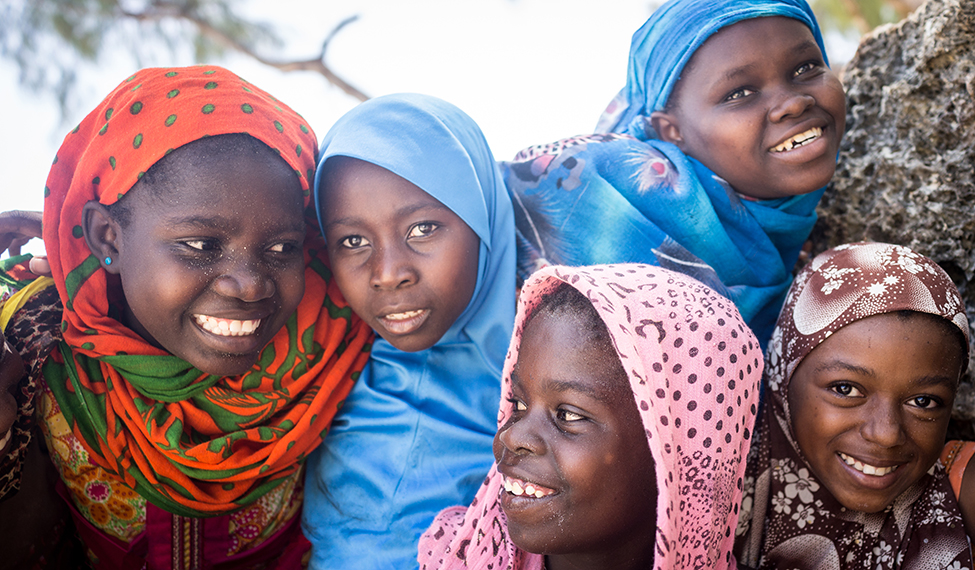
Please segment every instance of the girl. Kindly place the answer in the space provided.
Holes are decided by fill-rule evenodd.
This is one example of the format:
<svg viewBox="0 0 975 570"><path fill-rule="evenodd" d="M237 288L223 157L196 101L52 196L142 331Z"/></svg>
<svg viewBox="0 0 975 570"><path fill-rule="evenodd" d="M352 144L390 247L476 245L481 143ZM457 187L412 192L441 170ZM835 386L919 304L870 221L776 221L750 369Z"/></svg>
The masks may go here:
<svg viewBox="0 0 975 570"><path fill-rule="evenodd" d="M764 346L769 337L802 246L814 225L816 205L835 168L835 161L845 124L845 100L841 84L828 68L819 27L805 0L672 0L658 9L633 37L626 86L601 119L596 134L527 149L504 167L505 180L515 206L519 241L519 274L523 279L538 267L551 263L575 265L631 261L649 262L694 276L732 299Z"/></svg>
<svg viewBox="0 0 975 570"><path fill-rule="evenodd" d="M515 268L514 228L511 206L488 145L476 124L458 108L432 97L405 94L382 97L365 102L339 120L324 138L316 189L316 201L336 280L354 311L379 333L369 363L336 419L321 451L310 458L304 527L314 546L312 568L405 568L415 565L417 539L441 508L471 500L489 468L501 369L514 318Z"/></svg>
<svg viewBox="0 0 975 570"><path fill-rule="evenodd" d="M755 416L762 365L758 343L731 302L689 277L656 267L626 264L577 268L551 267L539 271L523 288L515 334L506 364L495 452L497 462L469 508L455 507L442 512L420 540L419 559L422 568L562 569L567 567L602 568L735 568L731 550L751 427Z"/></svg>
<svg viewBox="0 0 975 570"><path fill-rule="evenodd" d="M65 138L47 181L43 234L56 288L6 300L17 307L6 329L29 362L21 392L35 392L36 414L61 481L59 491L68 503L95 568L298 568L308 547L298 525L303 460L318 442L365 359L371 333L348 309L328 275L329 269L316 224L303 218L315 166L316 138L300 116L269 95L219 66L142 70L123 82ZM18 449L26 435L16 430Z"/></svg>
<svg viewBox="0 0 975 570"><path fill-rule="evenodd" d="M736 551L741 562L757 568L971 568L971 556L958 504L938 458L943 449L946 429L959 379L968 361L968 324L960 294L942 269L931 260L903 247L876 243L861 243L837 247L815 258L795 279L773 335L767 358L767 400L756 428L757 439L749 459Z"/></svg>

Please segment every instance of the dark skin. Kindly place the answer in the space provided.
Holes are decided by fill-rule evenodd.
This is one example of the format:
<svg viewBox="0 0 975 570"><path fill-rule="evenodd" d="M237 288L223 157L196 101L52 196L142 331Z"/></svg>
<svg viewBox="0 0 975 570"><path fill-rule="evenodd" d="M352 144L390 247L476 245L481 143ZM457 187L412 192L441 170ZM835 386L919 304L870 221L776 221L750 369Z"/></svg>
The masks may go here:
<svg viewBox="0 0 975 570"><path fill-rule="evenodd" d="M42 238L42 212L14 210L0 213L0 253L7 251L11 257L20 255L22 247L33 238ZM50 267L45 257L33 257L30 262L29 270L39 275L50 275Z"/></svg>
<svg viewBox="0 0 975 570"><path fill-rule="evenodd" d="M533 318L523 335L518 361L512 376L512 414L496 435L494 449L499 471L509 484L516 481L526 489L525 493L503 491L501 504L508 518L508 531L513 542L528 552L545 553L548 570L585 569L640 569L653 567L657 493L654 463L626 374L610 341L593 342L585 330L587 324L575 314L549 314L543 311Z"/></svg>

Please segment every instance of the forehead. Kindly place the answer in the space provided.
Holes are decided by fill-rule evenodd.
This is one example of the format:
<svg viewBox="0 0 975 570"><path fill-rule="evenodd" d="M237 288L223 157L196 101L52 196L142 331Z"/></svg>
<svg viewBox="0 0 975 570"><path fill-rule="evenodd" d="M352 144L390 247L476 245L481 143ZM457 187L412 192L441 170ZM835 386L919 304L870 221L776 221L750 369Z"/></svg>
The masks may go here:
<svg viewBox="0 0 975 570"><path fill-rule="evenodd" d="M173 151L154 165L126 195L126 206L140 213L162 217L169 215L180 216L190 211L201 215L221 209L223 215L242 218L267 219L284 211L297 224L304 223L301 212L303 201L301 184L293 169L274 151L255 140L228 144L208 139L202 139Z"/></svg>
<svg viewBox="0 0 975 570"><path fill-rule="evenodd" d="M537 389L581 392L595 399L609 403L618 401L622 397L633 399L628 379L615 350L608 340L595 341L585 328L590 325L583 319L571 313L560 312L555 315L543 309L531 319L524 331L519 348L518 360L515 365L514 383L528 384Z"/></svg>
<svg viewBox="0 0 975 570"><path fill-rule="evenodd" d="M328 159L323 167L322 188L320 195L322 217L326 224L344 217L348 211L353 210L369 213L369 217L389 218L420 209L439 208L453 214L452 210L413 183L382 167L366 161L344 156L336 156Z"/></svg>

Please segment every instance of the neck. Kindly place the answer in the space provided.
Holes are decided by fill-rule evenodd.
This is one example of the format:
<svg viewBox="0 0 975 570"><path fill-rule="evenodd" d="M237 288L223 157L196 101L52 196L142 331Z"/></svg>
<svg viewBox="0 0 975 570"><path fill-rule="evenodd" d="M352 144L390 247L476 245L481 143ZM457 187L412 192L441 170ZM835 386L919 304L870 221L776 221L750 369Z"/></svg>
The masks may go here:
<svg viewBox="0 0 975 570"><path fill-rule="evenodd" d="M545 570L648 570L654 567L654 545L653 540L645 543L631 544L624 548L615 548L602 551L552 555L545 555Z"/></svg>

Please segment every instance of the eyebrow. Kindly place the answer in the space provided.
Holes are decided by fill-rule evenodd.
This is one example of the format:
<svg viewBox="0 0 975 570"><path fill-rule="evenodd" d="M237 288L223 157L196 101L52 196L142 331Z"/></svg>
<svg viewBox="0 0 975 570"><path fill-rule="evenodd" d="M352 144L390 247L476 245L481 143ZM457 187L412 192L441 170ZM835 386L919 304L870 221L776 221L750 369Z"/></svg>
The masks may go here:
<svg viewBox="0 0 975 570"><path fill-rule="evenodd" d="M196 215L198 216L172 217L165 220L169 226L185 227L190 226L205 229L219 229L225 231L236 226L232 219L220 216L204 216ZM304 232L304 221L299 219L297 223L285 224L278 230Z"/></svg>
<svg viewBox="0 0 975 570"><path fill-rule="evenodd" d="M732 81L743 75L745 75L752 71L758 65L754 64L747 64L729 70L721 76L723 81ZM791 47L789 51L795 53L801 53L809 50L814 49L822 56L819 46L813 41L805 40Z"/></svg>
<svg viewBox="0 0 975 570"><path fill-rule="evenodd" d="M445 205L436 203L419 203L409 204L394 211L394 215L399 216L407 216L423 210L452 210ZM354 226L361 224L361 219L353 216L342 217L325 224L323 231L339 225Z"/></svg>
<svg viewBox="0 0 975 570"><path fill-rule="evenodd" d="M874 377L878 375L873 370L838 360L827 362L816 368L817 372L837 371L836 370L852 372L861 375ZM941 384L946 384L952 386L956 384L951 378L941 375L935 375L933 376L923 376L912 380L912 385L916 387L922 387L935 386Z"/></svg>

